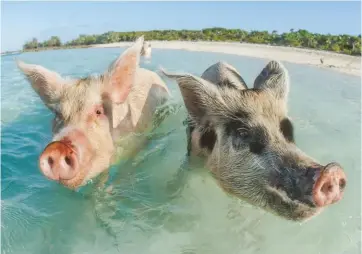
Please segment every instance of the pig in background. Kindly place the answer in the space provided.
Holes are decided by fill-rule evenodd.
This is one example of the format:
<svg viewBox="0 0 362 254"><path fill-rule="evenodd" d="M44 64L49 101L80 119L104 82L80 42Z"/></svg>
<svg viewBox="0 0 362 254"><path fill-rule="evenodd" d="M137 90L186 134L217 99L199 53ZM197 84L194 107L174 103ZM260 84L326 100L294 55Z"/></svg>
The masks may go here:
<svg viewBox="0 0 362 254"><path fill-rule="evenodd" d="M144 58L149 60L151 57L152 50L151 45L151 43L146 41L144 41L143 44L143 46L141 50L141 56L145 57Z"/></svg>
<svg viewBox="0 0 362 254"><path fill-rule="evenodd" d="M74 79L62 77L58 74L41 66L17 61L18 66L28 79L32 87L44 103L54 114L52 129L53 135L52 142L47 145L39 157L39 166L42 173L51 180L57 181L70 189L75 189L83 185L89 180L106 171L115 160L117 156L131 156L137 152L147 140L146 136L130 134L144 133L152 128L153 118L158 106L166 102L170 95L167 86L156 73L139 67L140 56L144 40L143 35L116 60L110 65L109 69L103 75Z"/></svg>
<svg viewBox="0 0 362 254"><path fill-rule="evenodd" d="M346 184L346 176L341 166L335 162L324 166L297 148L294 139L294 131L292 123L287 111L287 100L290 82L287 71L281 63L274 61L270 61L255 79L253 88L248 88L246 83L234 67L224 62L219 62L206 69L201 78L190 74L168 73L162 69L163 75L177 81L188 112L189 127L187 131L189 164L201 159L203 165L209 170L223 190L230 194L286 219L298 221L303 221L317 214L325 207L341 200Z"/></svg>

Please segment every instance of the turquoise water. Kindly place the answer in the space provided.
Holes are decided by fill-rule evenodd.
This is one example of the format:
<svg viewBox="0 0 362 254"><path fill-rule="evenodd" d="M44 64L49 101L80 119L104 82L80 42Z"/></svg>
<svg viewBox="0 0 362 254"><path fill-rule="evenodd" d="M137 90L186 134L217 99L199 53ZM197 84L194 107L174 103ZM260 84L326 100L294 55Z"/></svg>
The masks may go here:
<svg viewBox="0 0 362 254"><path fill-rule="evenodd" d="M199 253L214 253L323 254L360 253L361 225L361 138L360 134L361 110L361 87L359 78L321 69L285 63L290 73L292 83L289 101L290 114L295 123L297 143L301 149L324 163L334 160L338 161L346 168L348 183L344 199L315 218L303 224L285 221L242 202L223 193L206 171L180 171L186 150L185 127L182 123L185 116L185 110L176 83L166 81L174 96L172 102L177 110L158 128L150 144L134 159L112 167L112 177L110 182L117 186L113 195L95 187L97 180L77 192L73 192L45 179L37 168L37 157L51 137L50 126L51 114L42 104L16 67L12 56L4 56L1 61L2 74L1 79L1 195L1 234L2 253L71 254L90 253L158 253ZM220 60L224 60L235 66L250 85L267 61L263 60L222 54L153 49L152 61L141 65L154 70L161 66L171 71L186 71L200 75L210 65ZM78 49L23 54L17 57L25 61L43 65L64 75L79 76L102 72L123 49Z"/></svg>

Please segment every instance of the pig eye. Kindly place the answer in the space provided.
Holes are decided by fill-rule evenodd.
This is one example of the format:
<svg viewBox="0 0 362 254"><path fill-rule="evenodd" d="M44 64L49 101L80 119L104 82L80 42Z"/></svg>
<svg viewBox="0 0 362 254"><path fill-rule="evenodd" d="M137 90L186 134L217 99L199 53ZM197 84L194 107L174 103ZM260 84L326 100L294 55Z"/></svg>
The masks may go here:
<svg viewBox="0 0 362 254"><path fill-rule="evenodd" d="M231 134L232 140L232 144L235 149L239 149L246 144L250 142L251 138L251 136L249 132L247 131L242 131L238 130L236 131L232 131Z"/></svg>
<svg viewBox="0 0 362 254"><path fill-rule="evenodd" d="M97 116L99 116L103 114L104 112L103 107L102 106L98 106L97 108L96 106L95 112Z"/></svg>
<svg viewBox="0 0 362 254"><path fill-rule="evenodd" d="M239 136L242 140L246 142L250 141L251 136L249 132L243 131L241 132L239 132Z"/></svg>

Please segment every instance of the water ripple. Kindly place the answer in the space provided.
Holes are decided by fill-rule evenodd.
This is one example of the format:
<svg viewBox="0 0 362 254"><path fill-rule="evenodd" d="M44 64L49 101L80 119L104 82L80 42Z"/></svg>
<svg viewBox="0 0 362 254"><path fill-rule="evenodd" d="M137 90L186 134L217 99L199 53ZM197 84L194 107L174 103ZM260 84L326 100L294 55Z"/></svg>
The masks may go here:
<svg viewBox="0 0 362 254"><path fill-rule="evenodd" d="M343 202L328 209L321 215L305 224L297 224L285 221L225 194L205 170L190 169L185 162L186 142L184 121L186 113L178 86L174 82L166 81L173 95L171 102L159 109L154 131L148 136L150 141L147 145L133 160L123 161L111 167L111 174L105 188L96 188L97 178L83 189L74 192L46 179L39 171L37 163L40 152L51 139L51 112L44 106L16 67L13 59L2 57L1 157L1 205L2 253L68 254L73 253L182 253L186 254L207 253L241 253L246 254L267 253L290 254L319 253L323 254L346 253L359 253L361 230L360 164L360 79L336 73L320 71L291 64L286 64L291 73L292 84L289 103L290 114L295 124L297 144L310 155L323 161L335 158L343 164L349 176L349 186ZM264 60L228 55L166 50L154 50L151 63L144 62L140 65L155 69L161 64L171 70L180 70L200 74L212 63L222 60L229 62L242 72L246 81L250 84L265 64ZM44 65L65 75L76 76L103 72L114 57L124 49L82 49L21 54L23 60Z"/></svg>

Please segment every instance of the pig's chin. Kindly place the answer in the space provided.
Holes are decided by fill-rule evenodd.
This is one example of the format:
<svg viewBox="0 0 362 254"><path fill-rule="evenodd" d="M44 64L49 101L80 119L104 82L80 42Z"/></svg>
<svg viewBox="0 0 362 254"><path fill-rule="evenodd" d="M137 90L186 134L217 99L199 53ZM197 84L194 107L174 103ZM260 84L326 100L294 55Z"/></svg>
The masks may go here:
<svg viewBox="0 0 362 254"><path fill-rule="evenodd" d="M314 208L308 207L304 204L300 204L296 209L291 211L285 212L281 212L278 210L270 209L266 209L268 210L272 213L284 219L297 222L305 222L311 219L322 212L323 208Z"/></svg>
<svg viewBox="0 0 362 254"><path fill-rule="evenodd" d="M284 219L297 222L305 222L311 219L322 212L323 208L315 208L307 207L307 206L303 204L299 204L299 206L294 210L289 211L285 212L274 208L267 208L266 210Z"/></svg>
<svg viewBox="0 0 362 254"><path fill-rule="evenodd" d="M317 215L323 211L323 208L318 208L302 202L298 200L292 200L283 192L273 188L268 188L266 196L267 201L264 208L265 210L274 214L284 219L299 222L305 222L309 220Z"/></svg>
<svg viewBox="0 0 362 254"><path fill-rule="evenodd" d="M87 184L87 182L96 177L102 172L103 172L108 168L109 164L104 158L108 156L96 156L94 153L93 156L87 160L85 161L80 163L79 171L78 172L73 178L69 179L63 179L59 180L59 183L68 188L74 190L78 189Z"/></svg>
<svg viewBox="0 0 362 254"><path fill-rule="evenodd" d="M61 179L60 178L59 183L66 187L70 189L74 189L72 190L79 188L82 184L83 186L83 179L77 176L76 176L71 179Z"/></svg>
<svg viewBox="0 0 362 254"><path fill-rule="evenodd" d="M59 179L59 183L68 188L73 190L85 185L87 180L86 177L92 165L92 161L90 161L86 164L80 163L79 171L78 171L76 175L69 179Z"/></svg>

